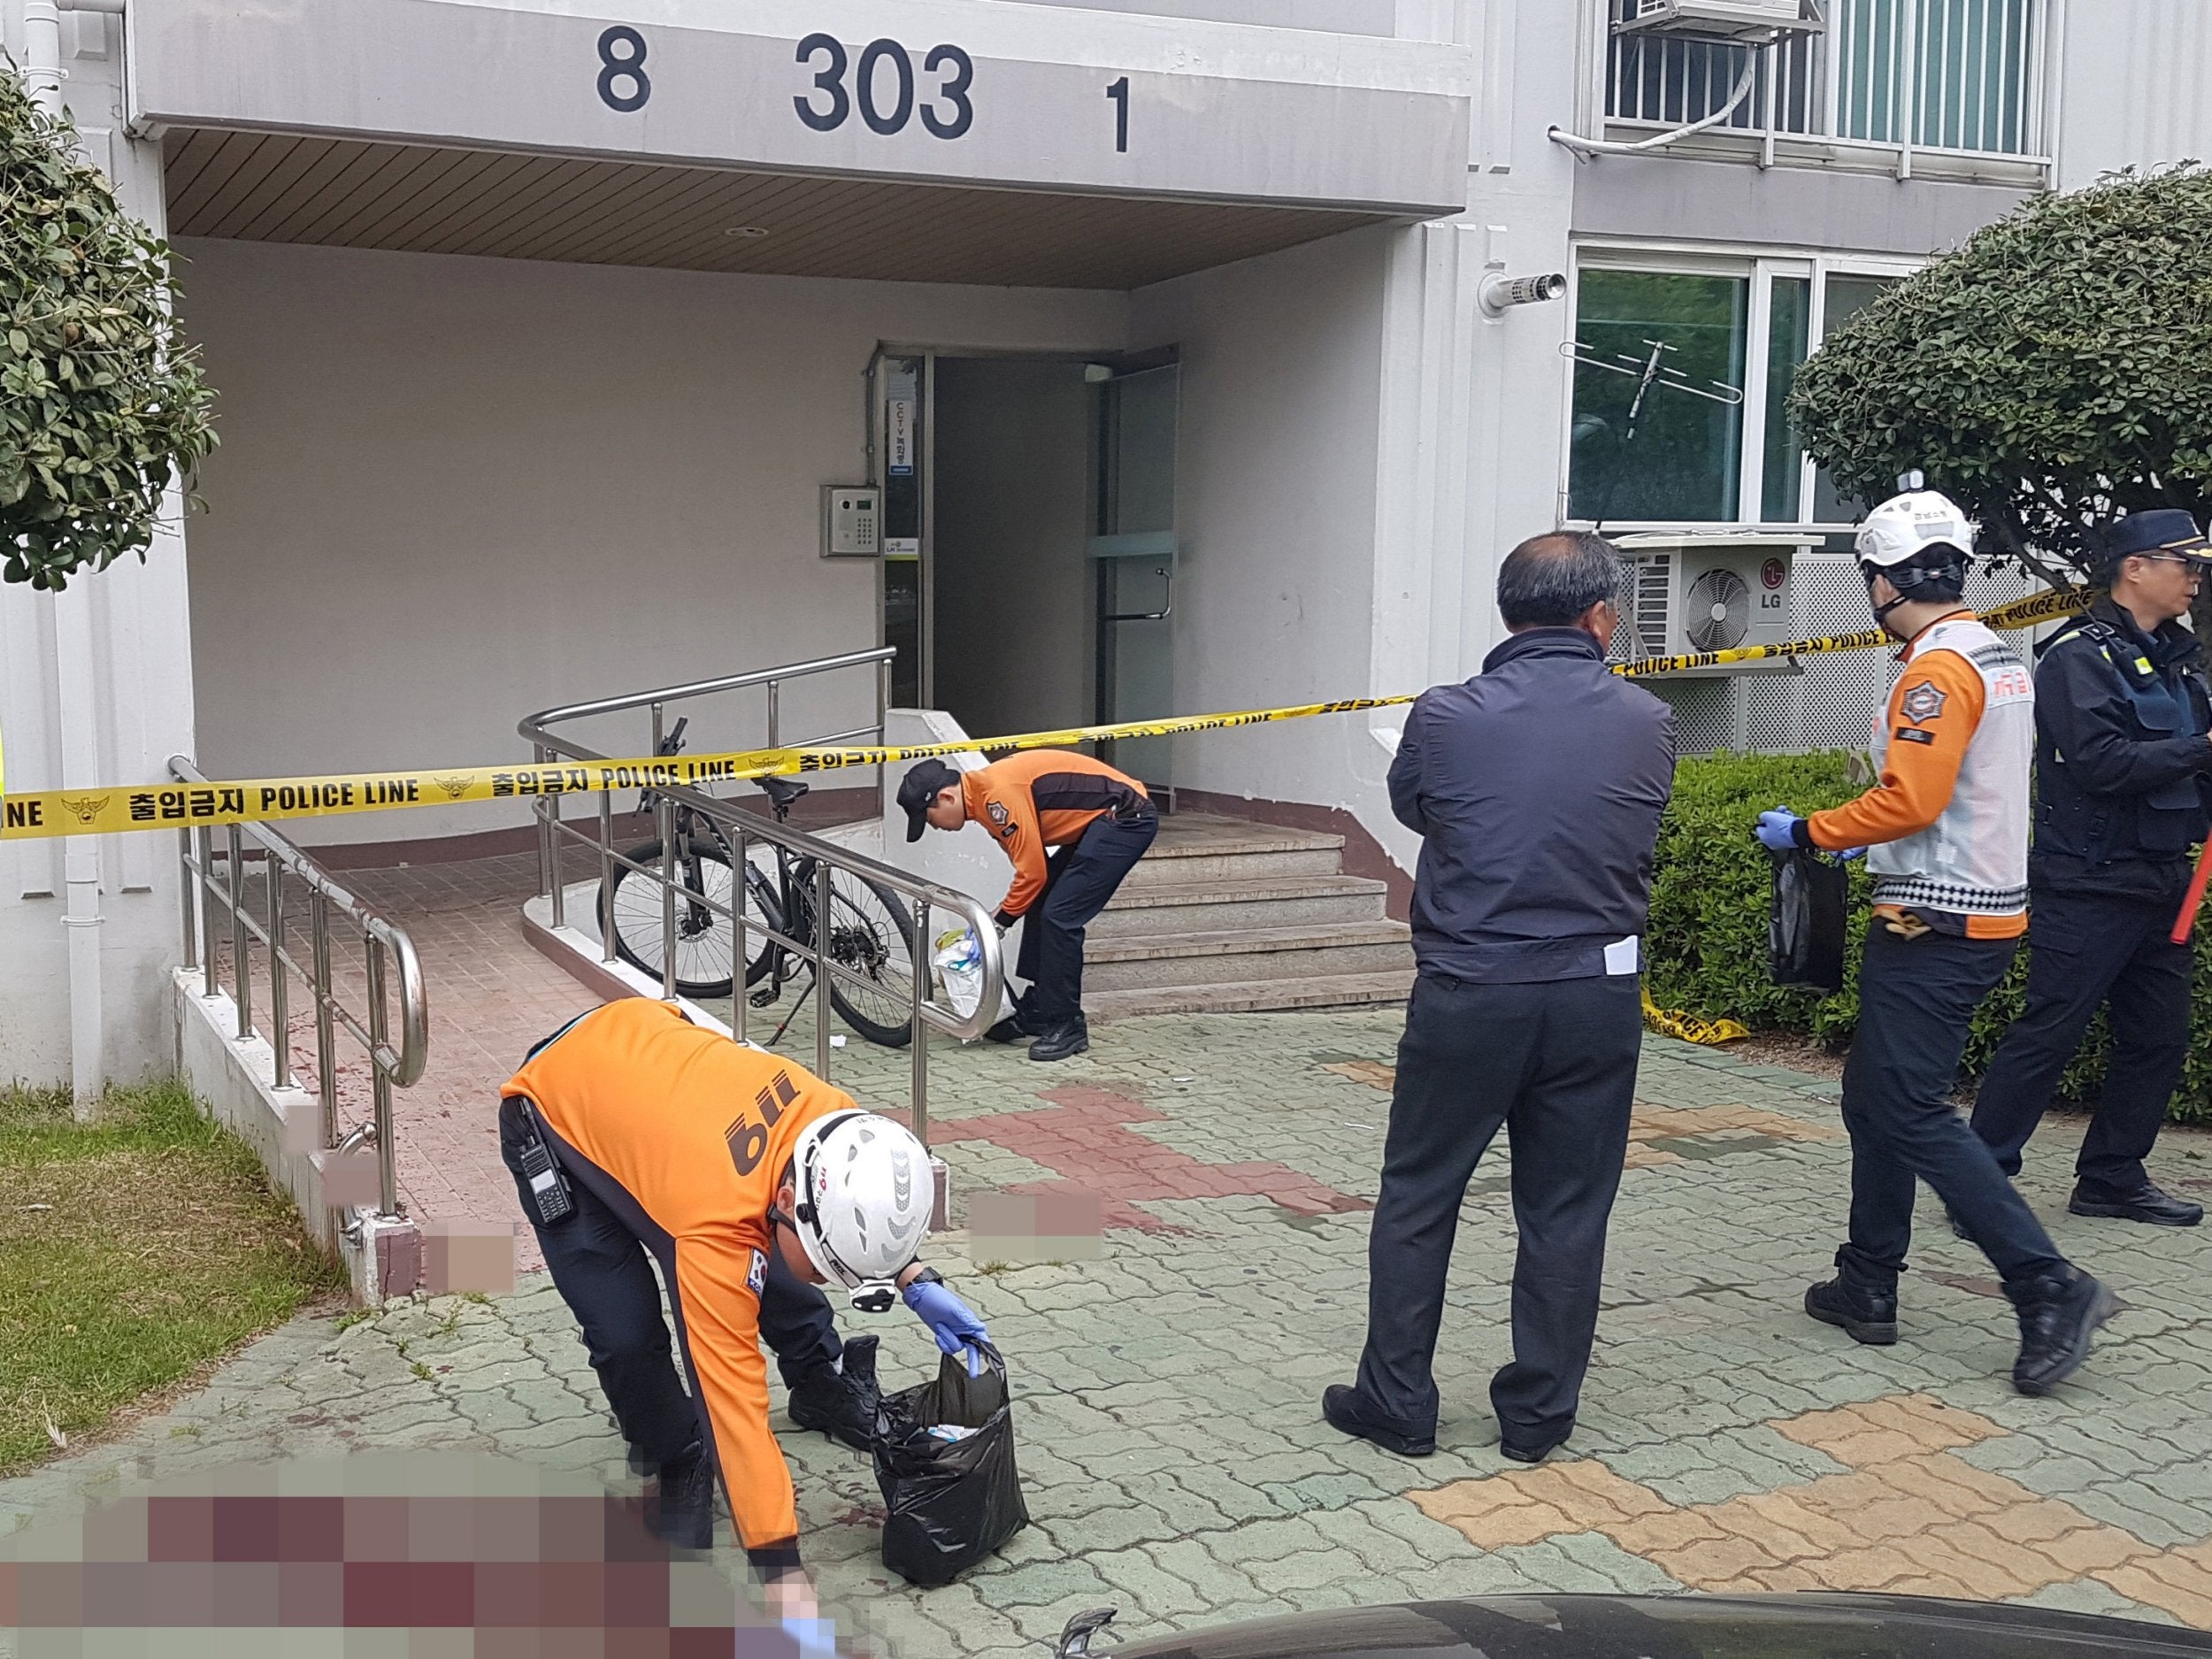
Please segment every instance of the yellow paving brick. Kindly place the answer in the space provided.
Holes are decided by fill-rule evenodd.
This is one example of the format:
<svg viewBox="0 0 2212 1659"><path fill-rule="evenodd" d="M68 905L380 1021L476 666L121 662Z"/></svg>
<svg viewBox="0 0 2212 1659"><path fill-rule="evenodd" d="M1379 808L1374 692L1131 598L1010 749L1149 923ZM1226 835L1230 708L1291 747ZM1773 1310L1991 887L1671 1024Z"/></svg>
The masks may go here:
<svg viewBox="0 0 2212 1659"><path fill-rule="evenodd" d="M2154 1554L2151 1547L2120 1528L2091 1524L2047 1538L2021 1540L2030 1548L2048 1557L2071 1578L2104 1570ZM2016 1525L2018 1512L2008 1510L1988 1523L1994 1527L2009 1532Z"/></svg>
<svg viewBox="0 0 2212 1659"><path fill-rule="evenodd" d="M1663 1552L1679 1551L1694 1542L1717 1540L1725 1535L1699 1509L1659 1511L1601 1529L1628 1553L1657 1559Z"/></svg>
<svg viewBox="0 0 2212 1659"><path fill-rule="evenodd" d="M1997 1550L1983 1555L1944 1537L1930 1532L1900 1544L1923 1571L1968 1585L1974 1599L1988 1600L2027 1594L2055 1581L2043 1557L2029 1553L2024 1556L2024 1571L2015 1571L2009 1564L1996 1558Z"/></svg>
<svg viewBox="0 0 2212 1659"><path fill-rule="evenodd" d="M1927 1569L1910 1552L1894 1544L1883 1543L1855 1549L1838 1551L1809 1565L1836 1589L1881 1590L1899 1579L1924 1575Z"/></svg>
<svg viewBox="0 0 2212 1659"><path fill-rule="evenodd" d="M1659 1148L1632 1141L1624 1153L1624 1170L1640 1169L1682 1164L1687 1162L1679 1153L1668 1149Z"/></svg>
<svg viewBox="0 0 2212 1659"><path fill-rule="evenodd" d="M1744 1586L1747 1574L1754 1571L1770 1570L1784 1564L1753 1541L1740 1535L1695 1540L1677 1549L1648 1551L1646 1557L1690 1588L1715 1591Z"/></svg>
<svg viewBox="0 0 2212 1659"><path fill-rule="evenodd" d="M1878 1426L1893 1429L1916 1440L1924 1451L1935 1452L1966 1446L2004 1435L2008 1432L1979 1415L1955 1408L1924 1394L1886 1397L1858 1404L1857 1414Z"/></svg>
<svg viewBox="0 0 2212 1659"><path fill-rule="evenodd" d="M1744 1575L1750 1585L1769 1592L1818 1591L1833 1587L1806 1564L1801 1563L1765 1569L1754 1569Z"/></svg>
<svg viewBox="0 0 2212 1659"><path fill-rule="evenodd" d="M1830 1548L1786 1525L1778 1524L1770 1511L1754 1507L1740 1499L1700 1508L1699 1513L1724 1533L1748 1539L1774 1557L1786 1563L1825 1554Z"/></svg>
<svg viewBox="0 0 2212 1659"><path fill-rule="evenodd" d="M1868 1540L1859 1530L1833 1515L1811 1509L1798 1500L1801 1488L1786 1487L1774 1493L1747 1494L1730 1502L1751 1510L1764 1524L1810 1541L1822 1555L1863 1546Z"/></svg>
<svg viewBox="0 0 2212 1659"><path fill-rule="evenodd" d="M1958 1461L1946 1454L1903 1459L1870 1468L1867 1472L1896 1492L1923 1497L1956 1519L1993 1516L2016 1507L1977 1486L1951 1479L1951 1469ZM2044 1535L2069 1529L2060 1525Z"/></svg>
<svg viewBox="0 0 2212 1659"><path fill-rule="evenodd" d="M2157 1608L2199 1629L2212 1628L2212 1597L2176 1586L2146 1571L2140 1563L2131 1563L2090 1575L2132 1599Z"/></svg>
<svg viewBox="0 0 2212 1659"><path fill-rule="evenodd" d="M1886 1587L1886 1594L1968 1601L1988 1600L1989 1594L1967 1582L1941 1574L1919 1574L1893 1581Z"/></svg>
<svg viewBox="0 0 2212 1659"><path fill-rule="evenodd" d="M1437 1490L1407 1494L1431 1517L1453 1526L1478 1546L1493 1548L1531 1543L1563 1532L1579 1532L1590 1530L1549 1505L1535 1502L1498 1479L1465 1481Z"/></svg>
<svg viewBox="0 0 2212 1659"><path fill-rule="evenodd" d="M2008 1477L1984 1470L1947 1453L1937 1453L1926 1459L1926 1467L1948 1485L1980 1494L2007 1506L2040 1502L2039 1495Z"/></svg>
<svg viewBox="0 0 2212 1659"><path fill-rule="evenodd" d="M1859 1513L1869 1505L1896 1496L1896 1490L1870 1472L1856 1471L1840 1475L1822 1477L1801 1486L1784 1489L1806 1508L1837 1519L1856 1530Z"/></svg>
<svg viewBox="0 0 2212 1659"><path fill-rule="evenodd" d="M1985 1522L1967 1520L1938 1528L1928 1536L1934 1541L1974 1560L1987 1563L2032 1590L2078 1576L2080 1572L2061 1570L2048 1555L2001 1535Z"/></svg>
<svg viewBox="0 0 2212 1659"><path fill-rule="evenodd" d="M1664 1512L1675 1508L1654 1491L1619 1475L1595 1458L1582 1458L1544 1466L1555 1474L1560 1483L1607 1504L1625 1517ZM1534 1494L1553 1502L1545 1492Z"/></svg>

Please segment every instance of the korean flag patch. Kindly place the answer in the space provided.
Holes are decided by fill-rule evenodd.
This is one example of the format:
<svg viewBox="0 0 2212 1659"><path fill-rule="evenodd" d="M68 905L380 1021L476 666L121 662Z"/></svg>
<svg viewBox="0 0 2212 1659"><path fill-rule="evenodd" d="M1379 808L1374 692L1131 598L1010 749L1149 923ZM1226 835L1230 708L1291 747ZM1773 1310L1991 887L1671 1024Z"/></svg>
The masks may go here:
<svg viewBox="0 0 2212 1659"><path fill-rule="evenodd" d="M746 1281L747 1288L757 1296L764 1289L768 1263L766 1254L757 1248L751 1252L751 1261Z"/></svg>

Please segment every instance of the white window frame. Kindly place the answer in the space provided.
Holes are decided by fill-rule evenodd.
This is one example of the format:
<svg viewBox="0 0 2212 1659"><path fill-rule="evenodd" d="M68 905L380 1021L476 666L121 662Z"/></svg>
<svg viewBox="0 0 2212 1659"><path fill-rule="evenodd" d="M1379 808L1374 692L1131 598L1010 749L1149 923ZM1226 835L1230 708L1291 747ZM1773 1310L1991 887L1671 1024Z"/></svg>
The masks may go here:
<svg viewBox="0 0 2212 1659"><path fill-rule="evenodd" d="M1748 281L1744 396L1740 410L1737 513L1733 521L1609 519L1608 533L1804 533L1811 539L1850 529L1850 524L1809 521L1817 467L1809 455L1801 459L1799 518L1779 522L1763 518L1766 402L1773 283L1776 278L1809 279L1809 356L1825 334L1825 282L1831 275L1902 278L1926 263L1914 258L1817 250L1594 239L1577 242L1572 249L1566 338L1578 337L1581 275L1588 269L1732 277ZM1562 365L1565 383L1560 445L1559 496L1561 522L1570 527L1590 528L1590 521L1567 518L1572 453L1575 363L1567 357Z"/></svg>

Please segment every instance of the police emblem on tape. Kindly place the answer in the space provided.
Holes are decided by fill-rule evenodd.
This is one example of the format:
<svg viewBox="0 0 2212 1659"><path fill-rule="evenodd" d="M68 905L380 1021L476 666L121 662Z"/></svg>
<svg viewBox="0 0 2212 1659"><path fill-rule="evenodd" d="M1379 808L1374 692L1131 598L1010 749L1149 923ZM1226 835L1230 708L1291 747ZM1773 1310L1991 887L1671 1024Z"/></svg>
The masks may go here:
<svg viewBox="0 0 2212 1659"><path fill-rule="evenodd" d="M762 1250L756 1248L751 1251L750 1264L746 1281L747 1288L757 1295L763 1291L767 1270L767 1256Z"/></svg>
<svg viewBox="0 0 2212 1659"><path fill-rule="evenodd" d="M1932 681L1924 680L1906 690L1900 703L1900 711L1905 719L1917 725L1939 718L1947 701L1947 694L1936 687Z"/></svg>

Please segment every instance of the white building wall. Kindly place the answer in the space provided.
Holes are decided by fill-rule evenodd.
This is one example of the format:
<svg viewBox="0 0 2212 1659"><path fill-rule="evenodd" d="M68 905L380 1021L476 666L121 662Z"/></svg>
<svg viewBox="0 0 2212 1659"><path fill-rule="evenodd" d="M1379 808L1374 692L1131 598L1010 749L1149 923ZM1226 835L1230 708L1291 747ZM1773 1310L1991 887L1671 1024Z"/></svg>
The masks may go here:
<svg viewBox="0 0 2212 1659"><path fill-rule="evenodd" d="M1179 708L1192 712L1254 708L1359 695L1370 680L1369 641L1360 623L1372 603L1376 475L1374 435L1379 413L1383 274L1392 244L1406 232L1363 230L1158 286L1134 295L1133 344L1180 344L1174 692ZM1210 733L1176 740L1175 786L1273 801L1347 805L1365 784L1365 739L1354 721L1324 718L1297 727Z"/></svg>
<svg viewBox="0 0 2212 1659"><path fill-rule="evenodd" d="M1080 351L1118 348L1127 308L1123 296L744 277L223 242L189 242L184 316L222 396L223 443L203 480L211 511L195 526L194 619L201 639L201 764L211 775L255 776L525 759L516 720L550 705L872 646L879 637L876 564L819 557L819 487L865 477L864 372L879 341ZM526 821L522 807L434 808L298 826L302 841L372 841L481 832ZM782 712L787 737L854 726L872 707L866 677L851 675L833 703L794 686ZM687 736L695 752L760 742L761 703L727 699L726 717L702 707ZM586 738L612 753L640 746L641 722Z"/></svg>
<svg viewBox="0 0 2212 1659"><path fill-rule="evenodd" d="M2075 189L2093 182L2100 173L2122 167L2212 158L2212 6L2201 0L2060 0L2062 22L2058 44L2061 82L2056 156L2061 189Z"/></svg>
<svg viewBox="0 0 2212 1659"><path fill-rule="evenodd" d="M168 972L177 959L180 935L174 838L158 833L81 840L0 842L0 1080L75 1081L81 1092L96 1090L104 1078L139 1079L173 1065L174 1029L163 1012ZM125 787L165 778L167 756L192 748L192 673L180 501L142 564L132 561L78 579L58 597L0 584L0 733L4 733L7 785L17 789ZM64 88L89 158L114 176L124 206L160 230L164 209L157 148L132 142L121 134L119 19L81 12L62 17ZM0 34L15 65L27 61L20 4L11 0L0 9ZM71 937L80 932L95 940L96 957L80 960L73 998ZM70 880L80 883L81 930L64 926Z"/></svg>

